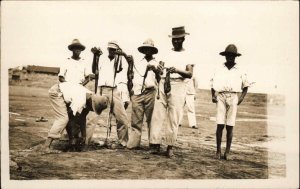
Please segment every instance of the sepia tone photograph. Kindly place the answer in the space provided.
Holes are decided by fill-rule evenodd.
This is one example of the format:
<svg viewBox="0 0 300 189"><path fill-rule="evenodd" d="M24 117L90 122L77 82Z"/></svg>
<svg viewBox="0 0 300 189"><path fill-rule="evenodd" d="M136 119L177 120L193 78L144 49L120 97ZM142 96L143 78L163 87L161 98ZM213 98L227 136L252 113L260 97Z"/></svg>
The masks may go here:
<svg viewBox="0 0 300 189"><path fill-rule="evenodd" d="M299 9L299 3L295 1L86 1L2 1L1 6L1 188L8 188L199 188L299 188Z"/></svg>

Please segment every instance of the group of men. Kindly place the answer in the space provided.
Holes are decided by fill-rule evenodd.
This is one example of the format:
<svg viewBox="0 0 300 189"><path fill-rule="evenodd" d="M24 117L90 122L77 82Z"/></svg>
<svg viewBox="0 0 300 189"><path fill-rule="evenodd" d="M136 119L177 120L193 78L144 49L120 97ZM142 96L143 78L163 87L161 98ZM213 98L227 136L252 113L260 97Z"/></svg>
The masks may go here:
<svg viewBox="0 0 300 189"><path fill-rule="evenodd" d="M108 46L108 57L99 58L103 53L100 48L92 47L93 57L93 65L91 70L79 55L86 48L76 38L68 48L74 53L60 69L59 78L59 83L54 85L49 91L50 100L55 113L55 120L49 132L43 150L50 152L55 152L50 147L53 140L61 138L61 134L65 128L69 137L69 149L75 149L86 142L86 117L90 110L100 115L103 109L109 109L109 115L116 118L119 147L134 149L139 147L141 143L142 129L145 116L148 129L149 146L153 154L160 153L162 138L164 136L167 147L166 155L170 158L174 157L173 147L177 139L178 127L181 125L185 103L187 105L189 124L191 128L197 129L194 104L196 83L193 76L193 64L187 61L186 50L182 47L187 34L184 27L174 27L170 36L173 47L164 62L156 60L154 56L158 51L152 39L148 39L138 48L139 52L144 54L144 58L138 62L134 62L133 57L124 53L116 41L109 41ZM232 133L238 104L242 102L247 92L248 84L246 77L240 71L235 62L235 57L240 56L235 45L229 45L221 55L226 56L226 63L222 64L221 68L217 69L212 79L212 101L217 104L217 148L216 157L221 160L221 141L223 129L226 125L227 135L227 143L224 158L228 159L232 138ZM95 93L84 87L93 77L95 81ZM126 112L129 100L132 106L130 125ZM78 137L73 128L76 124L80 126L81 137ZM238 97L236 92L243 91L242 95ZM122 57L126 60L127 64L122 64Z"/></svg>

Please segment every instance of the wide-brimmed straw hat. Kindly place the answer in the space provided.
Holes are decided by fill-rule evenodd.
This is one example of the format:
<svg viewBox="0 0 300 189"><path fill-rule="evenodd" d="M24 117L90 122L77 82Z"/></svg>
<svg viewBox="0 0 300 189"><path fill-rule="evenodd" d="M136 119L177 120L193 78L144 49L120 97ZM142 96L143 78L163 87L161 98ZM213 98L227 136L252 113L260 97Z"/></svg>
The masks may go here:
<svg viewBox="0 0 300 189"><path fill-rule="evenodd" d="M119 49L120 48L117 42L118 41L111 41L109 42L108 43L108 48Z"/></svg>
<svg viewBox="0 0 300 189"><path fill-rule="evenodd" d="M78 39L73 39L72 43L68 46L68 49L72 51L74 48L77 48L81 50L81 51L85 50L85 46L80 43Z"/></svg>
<svg viewBox="0 0 300 189"><path fill-rule="evenodd" d="M100 115L103 110L107 108L109 99L108 98L107 96L93 95L92 96L92 106L93 110L96 114Z"/></svg>
<svg viewBox="0 0 300 189"><path fill-rule="evenodd" d="M223 56L229 55L240 56L242 55L239 53L238 54L237 48L234 44L230 44L226 47L225 51L218 53Z"/></svg>
<svg viewBox="0 0 300 189"><path fill-rule="evenodd" d="M184 35L189 35L189 33L186 33L185 30L184 26L180 26L182 27L178 27L172 28L172 35L169 35L169 37L174 38L180 38L186 36Z"/></svg>
<svg viewBox="0 0 300 189"><path fill-rule="evenodd" d="M154 43L152 39L148 39L144 42L143 42L142 46L138 47L138 51L144 54L145 54L146 50L147 49L151 51L151 54L156 54L158 53L158 49L154 46Z"/></svg>

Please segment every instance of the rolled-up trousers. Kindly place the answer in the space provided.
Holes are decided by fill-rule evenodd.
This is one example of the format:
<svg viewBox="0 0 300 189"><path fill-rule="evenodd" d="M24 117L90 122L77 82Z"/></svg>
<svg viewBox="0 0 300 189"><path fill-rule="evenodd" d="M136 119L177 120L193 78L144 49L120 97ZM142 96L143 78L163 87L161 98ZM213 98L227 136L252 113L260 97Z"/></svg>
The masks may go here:
<svg viewBox="0 0 300 189"><path fill-rule="evenodd" d="M156 93L157 92L155 88L150 88L152 89L147 89L141 94L137 95L133 95L131 100L132 102L131 124L131 128L127 145L128 148L132 148L137 147L139 146L141 142L142 130L144 115L146 118L146 120L148 128L148 140L150 136L150 129L151 121L154 105Z"/></svg>
<svg viewBox="0 0 300 189"><path fill-rule="evenodd" d="M117 133L119 141L123 146L126 146L128 139L128 120L125 108L124 109L123 103L121 98L120 93L117 89L118 88L113 88L99 87L100 95L106 96L109 98L109 102L108 111L110 110L110 106L112 102L112 98L113 100L113 107L112 112L115 118L116 118L117 126ZM113 99L112 97L113 94Z"/></svg>
<svg viewBox="0 0 300 189"><path fill-rule="evenodd" d="M174 145L177 139L178 128L180 119L182 116L182 110L184 106L186 93L186 84L183 80L179 79L171 79L171 92L167 95L164 94L163 88L165 80L163 78L159 83L160 92L159 90L160 99L155 99L155 103L151 121L150 130L150 144L161 144L162 140L162 133L165 129L165 141L167 145Z"/></svg>

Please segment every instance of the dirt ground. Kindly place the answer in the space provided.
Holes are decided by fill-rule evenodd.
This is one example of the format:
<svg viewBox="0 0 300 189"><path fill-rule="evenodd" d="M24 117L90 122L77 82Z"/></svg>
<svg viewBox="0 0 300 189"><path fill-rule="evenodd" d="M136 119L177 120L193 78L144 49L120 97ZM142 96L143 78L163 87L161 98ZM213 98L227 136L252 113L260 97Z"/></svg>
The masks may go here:
<svg viewBox="0 0 300 189"><path fill-rule="evenodd" d="M188 128L186 115L184 115L183 125L179 129L178 138L175 150L175 158L169 159L163 154L155 155L149 154L146 124L144 126L142 140L142 148L138 150L114 149L92 145L84 152L63 152L59 154L41 154L30 149L43 143L54 120L54 113L48 99L48 90L56 81L56 77L42 74L30 74L25 81L17 82L10 82L9 91L9 126L10 168L10 179L15 180L50 179L264 179L278 177L286 177L285 154L275 145L285 140L283 123L277 119L284 114L284 106L281 102L272 100L272 105L269 101L270 96L263 94L251 94L247 95L243 104L239 107L236 126L234 130L234 135L231 154L232 159L227 161L214 159L215 149L215 104L211 103L209 91L205 90L198 90L196 97L196 113L199 130ZM100 118L95 128L94 138L103 141L106 137L106 112ZM62 140L54 143L54 148L61 149L66 145L66 141ZM113 143L116 139L116 128L113 126L110 139ZM36 122L35 119L42 116L49 120L48 122ZM222 148L224 152L226 132L224 129ZM131 108L127 110L129 118ZM167 146L162 145L164 152Z"/></svg>

